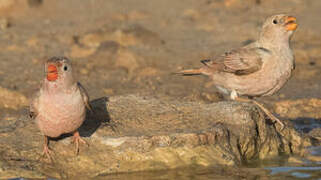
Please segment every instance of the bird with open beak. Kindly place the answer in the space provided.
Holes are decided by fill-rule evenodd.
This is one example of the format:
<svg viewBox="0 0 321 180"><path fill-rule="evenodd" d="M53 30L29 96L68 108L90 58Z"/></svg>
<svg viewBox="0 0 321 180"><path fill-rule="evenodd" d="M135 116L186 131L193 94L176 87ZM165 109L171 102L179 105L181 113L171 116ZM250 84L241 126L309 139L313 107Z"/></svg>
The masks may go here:
<svg viewBox="0 0 321 180"><path fill-rule="evenodd" d="M257 105L270 119L279 123L282 129L284 128L284 124L261 104L252 99L244 98L238 96L254 97L265 96L269 96L277 92L287 81L290 77L292 71L295 67L295 63L293 53L289 45L293 33L297 27L296 19L295 17L283 14L279 14L267 18L262 27L258 40L246 46L226 52L219 56L213 57L212 59L200 61L205 65L203 67L196 69L183 70L177 73L185 75L200 75L200 74L209 76L217 89L226 94L229 94L231 99L244 102L251 102Z"/></svg>
<svg viewBox="0 0 321 180"><path fill-rule="evenodd" d="M87 144L79 135L78 128L81 126L85 119L86 113L86 106L90 111L92 109L89 103L89 98L87 93L83 86L78 82L75 81L72 72L71 61L65 57L53 57L45 62L45 76L40 89L31 100L30 107L30 117L34 119L45 139L43 151L43 155L45 155L51 160L50 151L48 147L49 143L49 138L55 138L60 136L63 134L73 134L73 141L76 145L76 152L78 155L79 149L79 142Z"/></svg>

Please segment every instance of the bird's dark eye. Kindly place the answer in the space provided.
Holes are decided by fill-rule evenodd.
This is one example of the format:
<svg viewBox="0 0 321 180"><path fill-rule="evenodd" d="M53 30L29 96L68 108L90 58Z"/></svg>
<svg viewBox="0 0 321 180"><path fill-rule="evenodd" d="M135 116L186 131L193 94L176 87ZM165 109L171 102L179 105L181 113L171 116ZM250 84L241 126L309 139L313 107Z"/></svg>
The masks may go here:
<svg viewBox="0 0 321 180"><path fill-rule="evenodd" d="M273 21L273 24L278 24L278 22L275 18Z"/></svg>
<svg viewBox="0 0 321 180"><path fill-rule="evenodd" d="M63 69L65 70L63 71L65 71L69 70L68 69L67 65L66 67L65 65Z"/></svg>

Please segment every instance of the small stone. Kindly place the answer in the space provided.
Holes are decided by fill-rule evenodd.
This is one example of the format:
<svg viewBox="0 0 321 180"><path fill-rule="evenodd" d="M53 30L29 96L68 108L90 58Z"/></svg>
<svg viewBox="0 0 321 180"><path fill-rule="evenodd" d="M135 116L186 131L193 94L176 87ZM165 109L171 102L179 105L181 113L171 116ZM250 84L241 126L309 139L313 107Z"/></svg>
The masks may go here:
<svg viewBox="0 0 321 180"><path fill-rule="evenodd" d="M138 73L138 76L145 77L154 76L158 74L159 73L157 69L150 67L146 67L148 68L145 68Z"/></svg>
<svg viewBox="0 0 321 180"><path fill-rule="evenodd" d="M10 28L10 24L8 20L9 19L4 18L1 18L0 21L0 29L2 30L6 30L9 26Z"/></svg>
<svg viewBox="0 0 321 180"><path fill-rule="evenodd" d="M28 5L31 7L37 7L42 5L43 1L44 0L28 0Z"/></svg>
<svg viewBox="0 0 321 180"><path fill-rule="evenodd" d="M6 9L11 7L18 2L15 1L17 0L0 0L0 9L3 10L1 9Z"/></svg>
<svg viewBox="0 0 321 180"><path fill-rule="evenodd" d="M88 34L87 34L81 38L79 40L80 43L88 47L91 47L95 48L99 47L101 43L105 40L102 34L96 33L90 33Z"/></svg>
<svg viewBox="0 0 321 180"><path fill-rule="evenodd" d="M114 94L114 90L110 88L105 88L107 89L103 89L104 93L107 95L113 95Z"/></svg>
<svg viewBox="0 0 321 180"><path fill-rule="evenodd" d="M301 159L303 158L295 157L289 157L288 160L289 163L293 163L302 164L305 162Z"/></svg>
<svg viewBox="0 0 321 180"><path fill-rule="evenodd" d="M9 45L7 48L8 51L23 51L24 49L24 48L17 45Z"/></svg>
<svg viewBox="0 0 321 180"><path fill-rule="evenodd" d="M222 100L222 96L216 93L215 94L211 93L207 93L205 92L201 94L201 98L206 101L213 102L217 102L221 100Z"/></svg>
<svg viewBox="0 0 321 180"><path fill-rule="evenodd" d="M313 129L309 132L309 134L310 136L316 139L320 140L321 143L321 128L315 128ZM319 123L321 123L320 121Z"/></svg>
<svg viewBox="0 0 321 180"><path fill-rule="evenodd" d="M38 45L39 41L37 37L31 37L30 39L26 41L26 43L29 47L36 48Z"/></svg>
<svg viewBox="0 0 321 180"><path fill-rule="evenodd" d="M71 47L70 57L71 56L73 58L84 58L89 56L95 53L96 52L96 48L86 48L80 47L77 45L75 45Z"/></svg>
<svg viewBox="0 0 321 180"><path fill-rule="evenodd" d="M321 156L307 155L309 156L304 157L307 159L311 161L317 162L321 162Z"/></svg>
<svg viewBox="0 0 321 180"><path fill-rule="evenodd" d="M200 18L201 16L199 12L194 9L186 9L185 11L184 9L183 16L184 16L193 20L196 20Z"/></svg>
<svg viewBox="0 0 321 180"><path fill-rule="evenodd" d="M113 34L114 36L116 41L120 44L124 46L129 46L138 44L138 40L139 41L135 36L131 34L126 33L125 34L123 30L118 30Z"/></svg>
<svg viewBox="0 0 321 180"><path fill-rule="evenodd" d="M88 69L84 68L81 68L80 71L80 73L84 75L88 75L89 72Z"/></svg>
<svg viewBox="0 0 321 180"><path fill-rule="evenodd" d="M135 69L139 67L138 62L139 57L137 55L130 51L125 49L119 49L117 54L115 66L117 67L121 67L126 69L130 75L131 74Z"/></svg>
<svg viewBox="0 0 321 180"><path fill-rule="evenodd" d="M128 13L128 19L131 20L139 20L146 19L148 16L148 14L144 12L135 10Z"/></svg>
<svg viewBox="0 0 321 180"><path fill-rule="evenodd" d="M207 32L211 32L211 31L215 30L216 27L215 24L211 23L203 23L199 25L197 25L197 29L202 30Z"/></svg>

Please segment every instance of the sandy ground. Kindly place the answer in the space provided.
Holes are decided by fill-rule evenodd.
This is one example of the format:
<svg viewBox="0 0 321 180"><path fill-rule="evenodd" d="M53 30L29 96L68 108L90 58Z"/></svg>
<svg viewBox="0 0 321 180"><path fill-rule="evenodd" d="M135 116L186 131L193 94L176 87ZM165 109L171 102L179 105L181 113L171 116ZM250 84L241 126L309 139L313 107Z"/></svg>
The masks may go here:
<svg viewBox="0 0 321 180"><path fill-rule="evenodd" d="M179 77L169 74L182 68L200 66L199 60L211 57L231 48L235 48L254 40L257 36L259 28L266 17L272 14L287 12L298 18L299 27L292 40L292 46L296 56L297 66L293 77L281 91L271 99L286 98L321 97L320 89L321 83L320 68L321 64L320 55L320 38L321 26L318 20L321 3L317 1L249 1L242 3L236 0L222 1L211 1L207 0L195 1L189 0L184 2L167 0L163 1L148 1L144 0L130 1L108 1L98 0L82 1L71 0L67 1L45 1L41 4L20 1L5 9L2 14L9 23L9 27L3 28L0 38L1 56L0 69L1 77L0 86L20 92L27 96L34 92L43 76L43 62L47 57L64 55L70 57L73 61L78 79L84 84L92 98L96 98L106 95L114 95L132 93L151 93L157 96L166 96L198 101L218 101L215 88L207 84L209 78L199 77Z"/></svg>

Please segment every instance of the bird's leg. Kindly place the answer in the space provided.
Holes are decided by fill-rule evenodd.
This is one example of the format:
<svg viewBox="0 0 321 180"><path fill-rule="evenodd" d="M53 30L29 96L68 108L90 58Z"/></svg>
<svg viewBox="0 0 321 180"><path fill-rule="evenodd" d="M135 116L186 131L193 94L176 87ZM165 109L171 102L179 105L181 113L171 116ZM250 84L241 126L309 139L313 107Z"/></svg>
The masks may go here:
<svg viewBox="0 0 321 180"><path fill-rule="evenodd" d="M51 161L52 161L52 158L50 154L54 153L49 149L48 144L49 146L49 140L47 136L44 136L44 140L43 151L42 156L45 156L45 154L47 158Z"/></svg>
<svg viewBox="0 0 321 180"><path fill-rule="evenodd" d="M285 126L283 122L272 114L271 112L260 103L254 100L245 98L238 97L237 92L233 90L230 95L232 100L237 100L235 101L243 102L252 103L259 107L271 120L277 122L281 125L281 131L283 130Z"/></svg>
<svg viewBox="0 0 321 180"><path fill-rule="evenodd" d="M73 138L73 143L77 144L76 145L76 155L80 154L79 153L79 142L80 142L87 145L88 146L89 146L87 142L81 138L78 131L76 131L75 133L74 131Z"/></svg>

